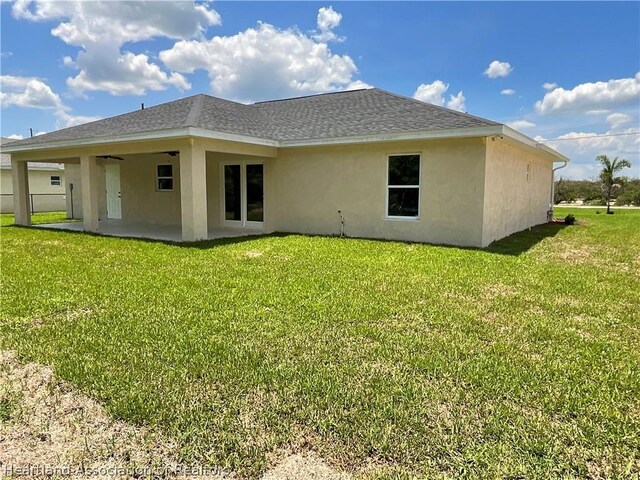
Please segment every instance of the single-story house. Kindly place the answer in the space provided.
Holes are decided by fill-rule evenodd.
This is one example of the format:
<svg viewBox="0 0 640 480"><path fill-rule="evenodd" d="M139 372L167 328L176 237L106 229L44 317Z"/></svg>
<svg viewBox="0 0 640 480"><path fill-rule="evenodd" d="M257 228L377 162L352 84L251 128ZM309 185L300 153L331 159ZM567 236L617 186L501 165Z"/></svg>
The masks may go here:
<svg viewBox="0 0 640 480"><path fill-rule="evenodd" d="M551 205L554 162L568 162L566 157L503 124L426 103L374 88L247 104L241 104L201 94L12 143L6 148L12 155L14 190L18 195L16 222L29 225L27 162L52 161L65 163L68 185L73 184L82 222L78 228L101 233L144 231L146 237L173 238L190 241L212 238L230 232L240 234L286 232L390 239L481 247L515 232L546 222Z"/></svg>
<svg viewBox="0 0 640 480"><path fill-rule="evenodd" d="M63 165L54 163L38 163L28 163L28 178L30 191L29 202L31 211L36 212L62 211L67 208ZM10 154L4 154L4 146L16 140L0 136L0 213L13 213L13 191Z"/></svg>

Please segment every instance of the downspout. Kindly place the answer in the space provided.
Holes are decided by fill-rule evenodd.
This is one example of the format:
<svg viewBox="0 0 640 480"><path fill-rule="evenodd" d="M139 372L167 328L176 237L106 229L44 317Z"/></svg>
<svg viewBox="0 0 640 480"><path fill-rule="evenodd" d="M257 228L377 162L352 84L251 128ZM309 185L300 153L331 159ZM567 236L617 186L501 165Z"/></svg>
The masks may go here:
<svg viewBox="0 0 640 480"><path fill-rule="evenodd" d="M559 166L552 169L551 188L550 206L548 212L548 220L549 222L553 221L553 212L555 196L555 172L560 169L565 168L568 163L568 160L559 160L564 163L560 166Z"/></svg>

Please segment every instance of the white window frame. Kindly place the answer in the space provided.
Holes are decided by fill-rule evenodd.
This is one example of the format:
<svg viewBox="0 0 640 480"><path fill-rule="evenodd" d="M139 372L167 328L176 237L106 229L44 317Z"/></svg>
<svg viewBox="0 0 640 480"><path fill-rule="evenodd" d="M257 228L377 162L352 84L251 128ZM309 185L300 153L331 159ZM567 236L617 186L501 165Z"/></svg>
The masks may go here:
<svg viewBox="0 0 640 480"><path fill-rule="evenodd" d="M155 187L156 191L161 192L170 192L174 191L175 187L175 181L174 168L173 164L169 163L160 163L155 165ZM158 176L158 168L162 166L170 166L172 175L170 176ZM172 189L164 188L160 188L159 180L172 179Z"/></svg>
<svg viewBox="0 0 640 480"><path fill-rule="evenodd" d="M386 187L385 198L385 213L384 218L387 220L415 221L420 219L421 205L422 166L422 152L402 152L400 153L388 153L387 158L385 176L385 183ZM418 185L389 185L389 174L390 158L398 156L412 156L416 154L419 158L419 164ZM418 189L418 212L416 216L397 216L389 215L389 192L391 188L414 188Z"/></svg>
<svg viewBox="0 0 640 480"><path fill-rule="evenodd" d="M227 227L259 229L263 229L265 222L267 211L265 199L266 185L265 179L266 175L264 161L258 160L245 160L243 161L223 161L220 165L220 172L221 214L222 226ZM263 165L263 222L246 221L247 208L246 169L247 165ZM240 166L241 214L241 220L226 220L225 176L225 166L234 166L232 165Z"/></svg>
<svg viewBox="0 0 640 480"><path fill-rule="evenodd" d="M51 175L50 178L50 185L53 186L62 186L62 177L59 175ZM56 180L53 179L55 178Z"/></svg>
<svg viewBox="0 0 640 480"><path fill-rule="evenodd" d="M532 175L532 166L531 162L527 162L526 171L526 177L527 183L531 183Z"/></svg>

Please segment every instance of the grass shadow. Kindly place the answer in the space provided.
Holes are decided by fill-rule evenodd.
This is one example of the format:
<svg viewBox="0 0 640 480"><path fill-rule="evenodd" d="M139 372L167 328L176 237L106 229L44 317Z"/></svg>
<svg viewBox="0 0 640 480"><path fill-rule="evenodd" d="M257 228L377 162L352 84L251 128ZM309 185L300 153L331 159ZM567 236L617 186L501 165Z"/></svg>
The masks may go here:
<svg viewBox="0 0 640 480"><path fill-rule="evenodd" d="M243 235L211 239L192 242L187 242L163 239L156 239L148 237L117 235L111 235L99 232L94 232L63 228L47 228L45 224L34 224L27 226L12 224L4 225L1 228L12 228L30 230L35 230L53 232L60 232L70 234L94 237L130 240L146 243L162 244L177 247L184 248L207 249L227 245L235 244L266 237L283 237L290 236L290 233L283 233L277 232L266 234Z"/></svg>
<svg viewBox="0 0 640 480"><path fill-rule="evenodd" d="M525 253L541 241L547 238L551 238L558 234L563 229L568 227L568 225L555 223L548 223L540 225L518 232L499 240L495 241L482 250L487 252L496 254L517 256Z"/></svg>
<svg viewBox="0 0 640 480"><path fill-rule="evenodd" d="M483 248L475 247L464 247L451 245L383 239L354 237L345 237L344 240L355 239L362 240L426 245L463 250L472 250L495 254L517 256L526 252L542 240L553 237L568 225L550 223L535 226L491 243L488 247ZM204 250L220 246L236 244L250 241L260 238L282 238L293 235L304 235L291 232L276 232L265 234L246 235L205 240L193 242L184 242L162 239L155 239L146 237L106 235L99 233L59 228L48 230L72 234L125 239L148 243L156 243L183 248L191 248ZM13 225L3 225L3 228L17 228L47 230L40 225L25 226ZM323 235L305 235L309 237L338 238L337 236Z"/></svg>

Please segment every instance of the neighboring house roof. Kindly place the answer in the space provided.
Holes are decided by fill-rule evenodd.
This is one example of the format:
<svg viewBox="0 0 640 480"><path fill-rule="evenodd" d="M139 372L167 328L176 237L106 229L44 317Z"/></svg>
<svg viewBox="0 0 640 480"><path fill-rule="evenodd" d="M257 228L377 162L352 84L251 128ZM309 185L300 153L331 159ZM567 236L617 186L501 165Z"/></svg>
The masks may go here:
<svg viewBox="0 0 640 480"><path fill-rule="evenodd" d="M29 162L28 168L34 170L63 170L64 168L63 164L51 163ZM9 154L1 153L0 154L0 169L11 169L11 157ZM4 137L0 137L0 152L4 149L1 147L15 141L14 139Z"/></svg>
<svg viewBox="0 0 640 480"><path fill-rule="evenodd" d="M345 143L345 139L364 141L462 136L467 135L515 134L535 146L535 141L496 122L433 105L375 88L255 103L247 105L201 94L124 114L52 132L32 138L12 142L11 149L16 151L106 142L114 139L121 140L167 137L170 130L176 134L222 138L283 147L310 145L321 143Z"/></svg>

